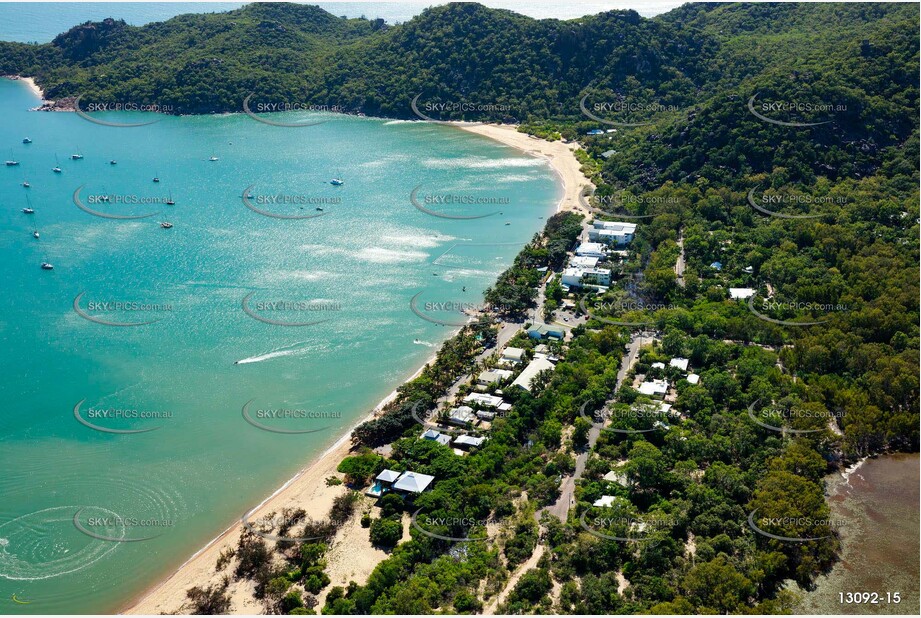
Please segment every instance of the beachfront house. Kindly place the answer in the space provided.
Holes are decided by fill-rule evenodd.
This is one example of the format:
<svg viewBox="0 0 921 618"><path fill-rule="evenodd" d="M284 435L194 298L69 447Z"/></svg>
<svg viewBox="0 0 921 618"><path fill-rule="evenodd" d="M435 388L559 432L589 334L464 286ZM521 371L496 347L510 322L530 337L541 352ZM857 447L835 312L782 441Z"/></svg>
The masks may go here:
<svg viewBox="0 0 921 618"><path fill-rule="evenodd" d="M532 381L543 371L554 369L554 364L545 358L535 358L529 364L519 375L511 385L517 386L529 391L531 390Z"/></svg>
<svg viewBox="0 0 921 618"><path fill-rule="evenodd" d="M392 484L392 490L405 495L415 495L420 494L428 488L434 480L433 476L423 474L410 471L406 471Z"/></svg>
<svg viewBox="0 0 921 618"><path fill-rule="evenodd" d="M590 241L611 245L623 246L629 244L634 238L637 224L617 221L600 221L596 220L588 231L588 237Z"/></svg>
<svg viewBox="0 0 921 618"><path fill-rule="evenodd" d="M366 491L366 495L376 498L391 490L393 485L401 475L401 473L393 470L385 469L375 477L375 483Z"/></svg>

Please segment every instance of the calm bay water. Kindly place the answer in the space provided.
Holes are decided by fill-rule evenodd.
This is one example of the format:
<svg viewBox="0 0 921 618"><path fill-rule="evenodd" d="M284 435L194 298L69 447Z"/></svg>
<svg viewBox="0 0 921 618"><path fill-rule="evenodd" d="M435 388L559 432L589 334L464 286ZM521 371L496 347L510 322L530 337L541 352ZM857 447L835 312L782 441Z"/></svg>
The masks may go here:
<svg viewBox="0 0 921 618"><path fill-rule="evenodd" d="M421 292L418 302L474 303L553 212L561 191L546 163L449 127L330 115L324 125L295 129L266 126L243 115L162 118L157 124L136 128L105 128L70 113L28 112L37 102L22 83L0 79L0 150L21 165L0 168L0 336L0 394L6 405L0 423L0 601L4 613L111 612L174 567L333 442L431 355L453 329L418 318L410 309L410 300ZM437 219L414 208L408 196L419 185L419 196L448 193L506 200L495 216L472 220ZM150 199L171 195L176 205L91 201L102 194ZM240 197L248 186L254 207L287 216L322 215L313 219L283 220L248 210ZM74 193L80 186L79 203L104 214L153 216L129 221L97 217L75 206ZM250 294L249 310L258 317L282 322L323 321L310 326L275 326L245 314L241 302ZM287 435L258 429L242 417L247 401L251 419L274 429L317 432ZM99 410L149 411L154 418L100 416ZM457 214L480 214L484 206L430 206ZM140 326L107 326L82 317L73 307L91 317L122 323L157 321ZM76 420L75 413L89 423L109 429L154 431L130 434L99 432ZM102 541L76 529L74 516L87 532L114 539L154 538L141 542ZM259 410L297 410L278 420L259 416ZM298 198L295 204L271 204L271 195ZM108 120L133 121L145 114L109 115ZM327 182L339 174L346 182L339 188ZM434 316L457 322L458 313Z"/></svg>

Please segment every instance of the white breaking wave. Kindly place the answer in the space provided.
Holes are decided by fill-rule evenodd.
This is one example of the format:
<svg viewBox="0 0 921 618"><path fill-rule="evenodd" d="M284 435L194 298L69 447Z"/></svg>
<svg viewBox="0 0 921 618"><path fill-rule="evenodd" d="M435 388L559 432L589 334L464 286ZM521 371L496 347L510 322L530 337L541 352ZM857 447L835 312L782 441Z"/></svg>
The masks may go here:
<svg viewBox="0 0 921 618"><path fill-rule="evenodd" d="M462 157L464 158L442 159L423 159L422 163L426 167L434 169L456 169L460 168L471 169L488 169L521 168L538 167L546 165L546 162L540 159L528 157L526 158L520 157L495 159L483 157Z"/></svg>

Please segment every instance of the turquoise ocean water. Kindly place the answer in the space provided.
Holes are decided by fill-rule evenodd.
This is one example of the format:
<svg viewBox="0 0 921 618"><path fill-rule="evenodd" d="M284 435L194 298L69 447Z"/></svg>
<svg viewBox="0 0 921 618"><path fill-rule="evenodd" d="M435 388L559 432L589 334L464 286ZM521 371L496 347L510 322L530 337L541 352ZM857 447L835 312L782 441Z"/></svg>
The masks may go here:
<svg viewBox="0 0 921 618"><path fill-rule="evenodd" d="M73 114L28 112L38 102L22 83L0 79L0 160L19 160L20 166L0 167L0 395L5 403L0 423L0 609L2 613L106 612L116 610L190 555L332 443L429 357L453 329L418 318L408 306L416 294L423 310L428 302L479 303L483 293L554 210L561 190L545 162L450 127L327 114L325 124L296 129L267 126L241 114L204 117L161 117L156 124L135 128L102 127ZM432 193L503 199L502 206L429 206L456 215L503 212L474 220L436 218L415 208L408 197L417 186L419 202ZM286 216L322 215L312 219L278 219L248 209L240 197L248 186L254 208ZM147 218L117 219L94 216L75 205L75 190L82 205L103 214ZM279 433L258 428L242 417L247 401L251 420L274 429L314 433ZM123 123L149 115L123 113L103 116ZM75 417L106 430L154 430L127 434L98 431ZM306 326L277 326L271 322L320 322ZM261 411L292 410L273 420ZM441 313L435 320L456 321L459 314ZM336 188L327 181L340 174L346 183Z"/></svg>

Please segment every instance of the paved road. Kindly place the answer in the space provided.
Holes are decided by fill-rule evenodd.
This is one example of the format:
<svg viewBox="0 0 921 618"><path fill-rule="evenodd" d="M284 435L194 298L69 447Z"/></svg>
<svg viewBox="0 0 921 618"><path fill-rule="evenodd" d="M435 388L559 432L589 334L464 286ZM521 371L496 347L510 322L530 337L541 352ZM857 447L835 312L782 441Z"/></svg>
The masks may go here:
<svg viewBox="0 0 921 618"><path fill-rule="evenodd" d="M577 454L573 475L564 477L561 483L560 496L555 503L538 511L535 515L539 521L541 513L545 511L565 522L568 518L568 511L574 503L574 495L576 483L583 475L589 454L595 445L603 427L603 423L594 423L589 431L587 448ZM614 393L619 390L627 374L638 358L640 348L652 339L642 333L637 333L629 343L616 379Z"/></svg>
<svg viewBox="0 0 921 618"><path fill-rule="evenodd" d="M680 249L680 253L675 266L675 271L677 278L677 282L679 286L683 287L685 286L684 275L686 265L685 258L685 251L684 246L683 231L679 232L678 245Z"/></svg>

